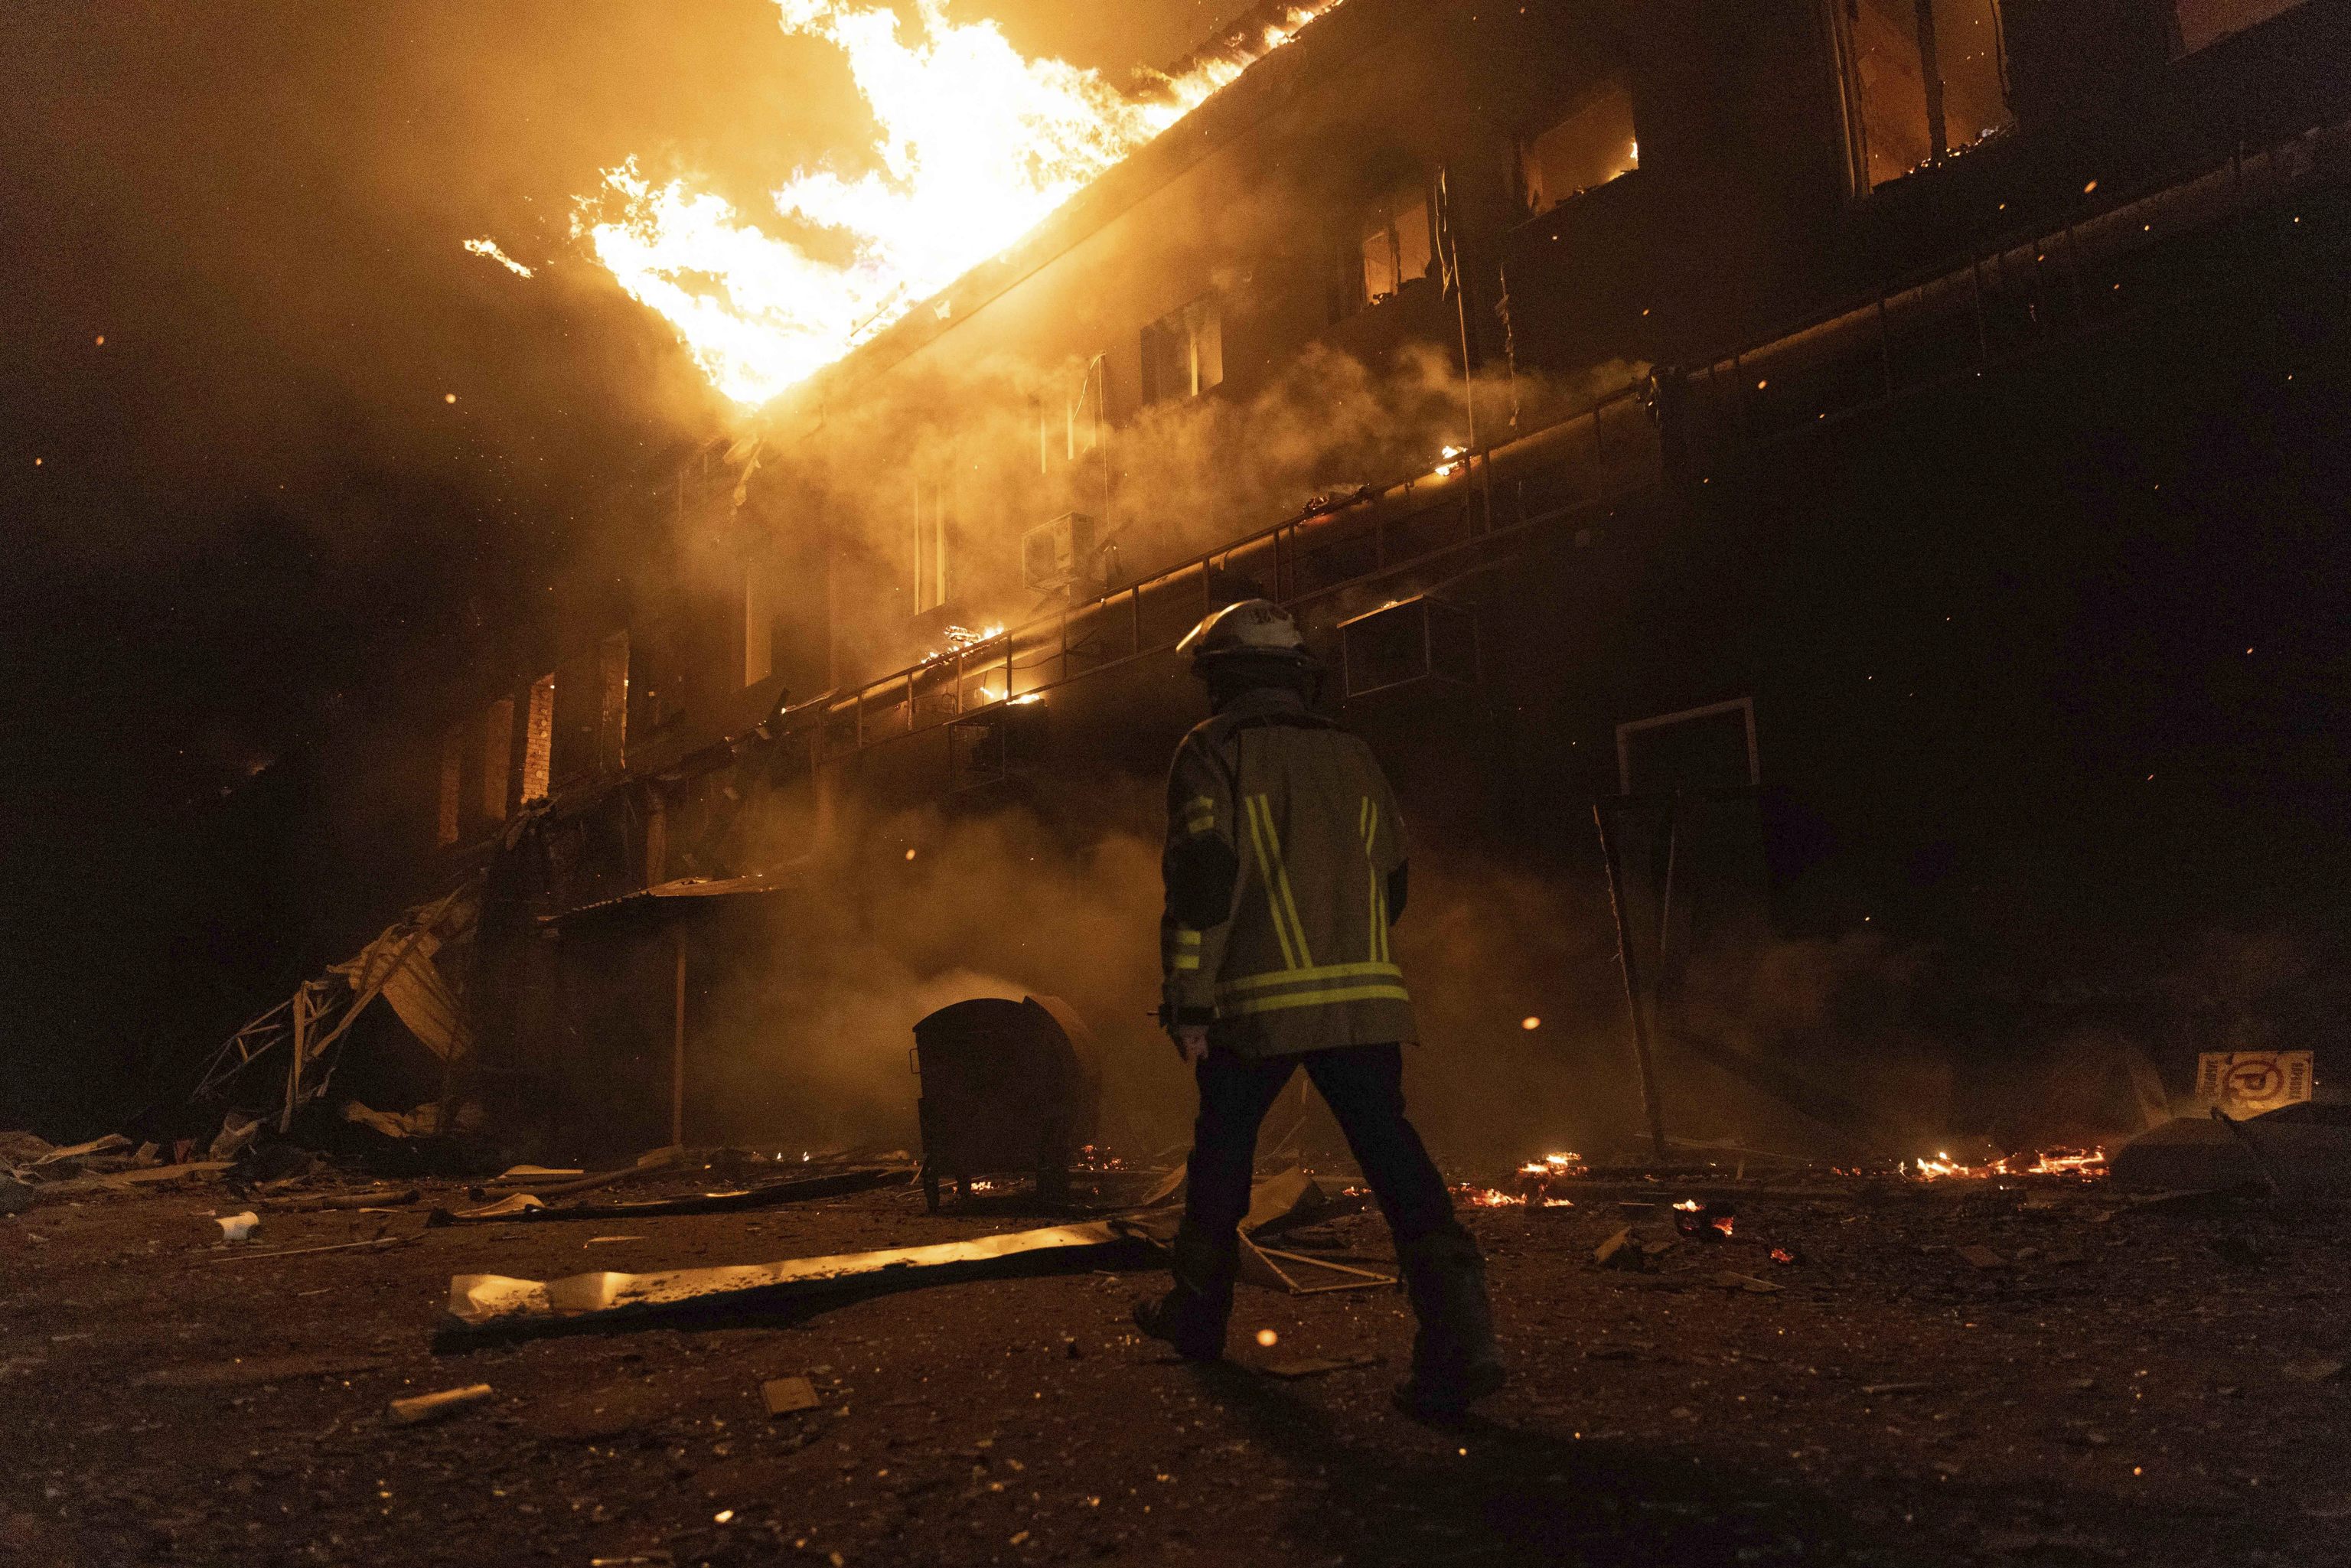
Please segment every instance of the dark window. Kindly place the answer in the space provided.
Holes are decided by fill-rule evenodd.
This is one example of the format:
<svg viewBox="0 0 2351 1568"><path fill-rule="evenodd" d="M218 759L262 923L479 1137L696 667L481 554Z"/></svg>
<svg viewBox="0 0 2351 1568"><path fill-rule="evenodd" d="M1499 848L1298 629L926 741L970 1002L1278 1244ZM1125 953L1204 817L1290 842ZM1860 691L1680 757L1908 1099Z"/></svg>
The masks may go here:
<svg viewBox="0 0 2351 1568"><path fill-rule="evenodd" d="M2249 28L2294 7L2302 0L2177 0L2176 10L2182 51L2190 54L2225 37Z"/></svg>
<svg viewBox="0 0 2351 1568"><path fill-rule="evenodd" d="M1741 698L1618 726L1616 734L1621 790L1630 795L1754 786L1760 782L1760 762L1751 700Z"/></svg>
<svg viewBox="0 0 2351 1568"><path fill-rule="evenodd" d="M455 845L459 841L461 826L462 788L466 737L463 727L453 727L445 732L441 755L437 807L436 843L444 848Z"/></svg>
<svg viewBox="0 0 2351 1568"><path fill-rule="evenodd" d="M482 810L486 819L491 822L503 821L507 815L511 778L515 704L511 698L502 698L491 704L485 716L483 737Z"/></svg>

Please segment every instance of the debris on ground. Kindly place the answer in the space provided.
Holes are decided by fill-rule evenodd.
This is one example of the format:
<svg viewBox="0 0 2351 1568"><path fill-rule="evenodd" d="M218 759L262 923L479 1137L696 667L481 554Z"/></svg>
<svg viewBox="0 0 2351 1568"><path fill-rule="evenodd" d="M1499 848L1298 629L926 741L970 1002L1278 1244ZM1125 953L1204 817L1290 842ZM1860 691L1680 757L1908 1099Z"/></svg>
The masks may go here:
<svg viewBox="0 0 2351 1568"><path fill-rule="evenodd" d="M2226 1192L2260 1187L2276 1196L2304 1199L2351 1198L2351 1104L2306 1100L2255 1115L2231 1118L2216 1107L2208 1114L2178 1117L2135 1137L2114 1153L2111 1177L2119 1188L2158 1192Z"/></svg>
<svg viewBox="0 0 2351 1568"><path fill-rule="evenodd" d="M1152 1249L1136 1232L1116 1221L1050 1228L914 1248L642 1275L598 1272L544 1282L490 1275L457 1275L449 1281L448 1324L458 1331L519 1330L597 1317L634 1318L663 1308L707 1307L725 1301L758 1307L885 1276L894 1284L946 1282L984 1275L999 1276L1039 1266L1065 1267L1085 1257L1106 1263L1117 1256L1139 1262Z"/></svg>
<svg viewBox="0 0 2351 1568"><path fill-rule="evenodd" d="M393 1399L388 1405L389 1418L399 1425L416 1425L444 1419L468 1406L486 1400L493 1395L489 1384L476 1384L424 1395Z"/></svg>
<svg viewBox="0 0 2351 1568"><path fill-rule="evenodd" d="M1125 1311L1149 1249L1074 1247L966 1270L894 1267L628 1320L629 1333L544 1332L600 1320L547 1318L518 1336L430 1334L452 1280L486 1265L548 1282L708 1279L748 1260L867 1260L1028 1235L1018 1209L927 1217L912 1187L884 1186L820 1202L619 1226L548 1216L501 1227L422 1228L426 1209L468 1206L457 1181L423 1179L409 1218L276 1200L370 1189L337 1171L251 1196L263 1232L237 1248L180 1247L226 1208L217 1186L40 1210L40 1227L0 1223L0 1296L24 1332L0 1349L0 1423L45 1435L52 1454L0 1480L0 1543L45 1521L34 1561L241 1561L266 1499L294 1503L287 1561L378 1561L422 1535L482 1562L816 1560L867 1564L983 1559L1022 1531L1039 1562L1200 1555L1210 1541L1232 1562L1552 1561L1566 1547L1594 1562L1790 1562L1955 1568L2007 1561L2159 1562L2192 1567L2329 1561L2342 1525L2333 1448L2348 1379L2338 1303L2351 1286L2351 1210L2199 1193L2140 1205L2085 1176L1845 1178L1776 1166L1752 1181L1697 1171L1550 1180L1575 1207L1475 1211L1511 1379L1470 1430L1438 1435L1396 1421L1373 1364L1411 1355L1410 1306L1392 1291L1242 1295L1234 1364L1197 1369L1134 1336ZM1330 1215L1280 1232L1288 1256L1390 1270L1377 1214ZM402 1442L387 1404L486 1384L457 1421ZM1735 1204L1737 1230L1715 1241L1678 1236L1673 1200ZM626 1231L633 1275L580 1273L582 1245ZM713 1185L692 1159L628 1196ZM771 1419L769 1384L795 1381L799 1408ZM1647 1267L1591 1267L1611 1240ZM1335 1161L1311 1173L1327 1193L1352 1180ZM2005 1267L1970 1268L1966 1247L1993 1250Z"/></svg>
<svg viewBox="0 0 2351 1568"><path fill-rule="evenodd" d="M1282 1381L1293 1381L1378 1364L1384 1358L1374 1354L1364 1353L1355 1354L1332 1357L1315 1357L1269 1364L1257 1369L1264 1375Z"/></svg>
<svg viewBox="0 0 2351 1568"><path fill-rule="evenodd" d="M820 1400L810 1380L805 1376L788 1376L765 1380L760 1386L767 1411L770 1418L819 1407Z"/></svg>

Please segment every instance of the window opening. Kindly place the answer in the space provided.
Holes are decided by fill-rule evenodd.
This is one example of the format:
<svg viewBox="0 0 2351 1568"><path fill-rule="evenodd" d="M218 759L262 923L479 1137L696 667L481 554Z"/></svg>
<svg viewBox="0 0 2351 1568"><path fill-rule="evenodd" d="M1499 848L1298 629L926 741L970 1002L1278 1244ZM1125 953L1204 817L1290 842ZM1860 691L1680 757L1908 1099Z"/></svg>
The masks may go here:
<svg viewBox="0 0 2351 1568"><path fill-rule="evenodd" d="M1220 308L1213 294L1201 297L1145 328L1143 334L1144 401L1147 403L1196 397L1220 384L1223 378L1223 350Z"/></svg>
<svg viewBox="0 0 2351 1568"><path fill-rule="evenodd" d="M1841 38L1855 179L1865 191L1973 147L2013 124L2008 105L1998 0L1843 0Z"/></svg>
<svg viewBox="0 0 2351 1568"><path fill-rule="evenodd" d="M950 498L948 485L943 480L917 477L913 482L913 530L911 558L914 579L914 612L918 615L942 607L948 600L948 541Z"/></svg>
<svg viewBox="0 0 2351 1568"><path fill-rule="evenodd" d="M755 557L745 564L743 593L743 684L747 688L770 678L774 668L774 607L766 560Z"/></svg>
<svg viewBox="0 0 2351 1568"><path fill-rule="evenodd" d="M509 697L492 702L485 716L483 732L482 810L486 820L502 822L507 816L511 779L515 702Z"/></svg>
<svg viewBox="0 0 2351 1568"><path fill-rule="evenodd" d="M1399 294L1406 284L1429 277L1435 256L1428 191L1424 183L1395 193L1377 204L1367 217L1359 242L1363 306L1376 305Z"/></svg>
<svg viewBox="0 0 2351 1568"><path fill-rule="evenodd" d="M1716 788L1752 787L1761 783L1760 758L1752 699L1740 698L1618 725L1616 734L1621 790L1629 795Z"/></svg>
<svg viewBox="0 0 2351 1568"><path fill-rule="evenodd" d="M600 644L598 663L601 698L597 729L597 757L600 772L619 772L624 767L630 674L630 637L626 629L605 637Z"/></svg>
<svg viewBox="0 0 2351 1568"><path fill-rule="evenodd" d="M441 755L436 841L443 848L454 846L460 837L461 793L465 737L463 727L452 727L445 732Z"/></svg>
<svg viewBox="0 0 2351 1568"><path fill-rule="evenodd" d="M548 798L550 787L552 754L556 713L556 675L549 672L532 684L528 695L523 768L519 797L525 803Z"/></svg>
<svg viewBox="0 0 2351 1568"><path fill-rule="evenodd" d="M1102 431L1106 416L1102 382L1104 357L1097 354L1088 362L1066 404L1066 450L1068 461L1074 463L1102 445ZM1221 379L1221 343L1219 332L1217 360L1217 380Z"/></svg>
<svg viewBox="0 0 2351 1568"><path fill-rule="evenodd" d="M1542 214L1584 190L1604 184L1639 168L1639 155L1630 92L1620 80L1606 80L1562 120L1520 146L1521 178L1530 214Z"/></svg>

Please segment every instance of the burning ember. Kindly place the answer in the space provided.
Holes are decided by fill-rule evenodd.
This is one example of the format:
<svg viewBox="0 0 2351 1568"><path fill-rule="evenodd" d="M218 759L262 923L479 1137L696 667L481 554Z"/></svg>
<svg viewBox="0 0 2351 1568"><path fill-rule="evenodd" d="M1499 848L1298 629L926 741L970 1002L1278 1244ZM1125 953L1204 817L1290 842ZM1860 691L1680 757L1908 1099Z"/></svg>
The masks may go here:
<svg viewBox="0 0 2351 1568"><path fill-rule="evenodd" d="M1464 1202L1473 1207L1573 1207L1573 1199L1551 1195L1548 1185L1553 1180L1583 1175L1587 1168L1577 1154L1554 1153L1519 1166L1514 1191L1466 1185L1454 1189Z"/></svg>
<svg viewBox="0 0 2351 1568"><path fill-rule="evenodd" d="M2085 1178L2104 1176L2108 1166L2104 1148L2058 1148L2034 1152L2028 1164L2026 1155L2007 1155L1978 1166L1954 1160L1945 1152L1907 1163L1907 1172L1921 1181L1952 1178L1981 1179L2022 1176L2072 1176Z"/></svg>
<svg viewBox="0 0 2351 1568"><path fill-rule="evenodd" d="M783 29L839 48L879 131L872 168L847 175L836 169L803 170L770 195L777 224L818 241L811 248L747 221L724 198L686 177L656 183L630 161L605 172L603 191L582 202L573 229L629 295L666 317L717 389L745 406L758 406L891 326L974 267L1008 247L1078 192L1152 141L1340 0L1300 0L1276 21L1176 78L1158 78L1142 93L1125 93L1093 71L1019 55L993 22L953 23L942 0L916 0L917 25L907 37L892 5L854 0L777 0Z"/></svg>
<svg viewBox="0 0 2351 1568"><path fill-rule="evenodd" d="M1682 1200L1670 1206L1677 1212L1676 1221L1677 1230L1684 1236L1703 1236L1716 1239L1730 1239L1734 1233L1735 1213L1728 1205L1702 1204L1696 1200Z"/></svg>

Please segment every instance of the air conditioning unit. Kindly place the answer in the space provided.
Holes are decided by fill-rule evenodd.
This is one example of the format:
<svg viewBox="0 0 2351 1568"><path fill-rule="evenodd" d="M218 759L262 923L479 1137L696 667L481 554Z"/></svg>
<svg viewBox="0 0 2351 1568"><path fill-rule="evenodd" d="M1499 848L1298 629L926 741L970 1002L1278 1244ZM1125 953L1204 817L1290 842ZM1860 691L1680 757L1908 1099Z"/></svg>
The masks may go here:
<svg viewBox="0 0 2351 1568"><path fill-rule="evenodd" d="M1094 519L1089 515L1072 512L1026 531L1020 543L1023 577L1027 589L1039 593L1070 591L1073 597L1099 585L1100 573Z"/></svg>
<svg viewBox="0 0 2351 1568"><path fill-rule="evenodd" d="M1339 628L1344 695L1351 698L1429 680L1469 687L1479 681L1476 618L1468 609L1423 595L1388 605L1343 622Z"/></svg>

